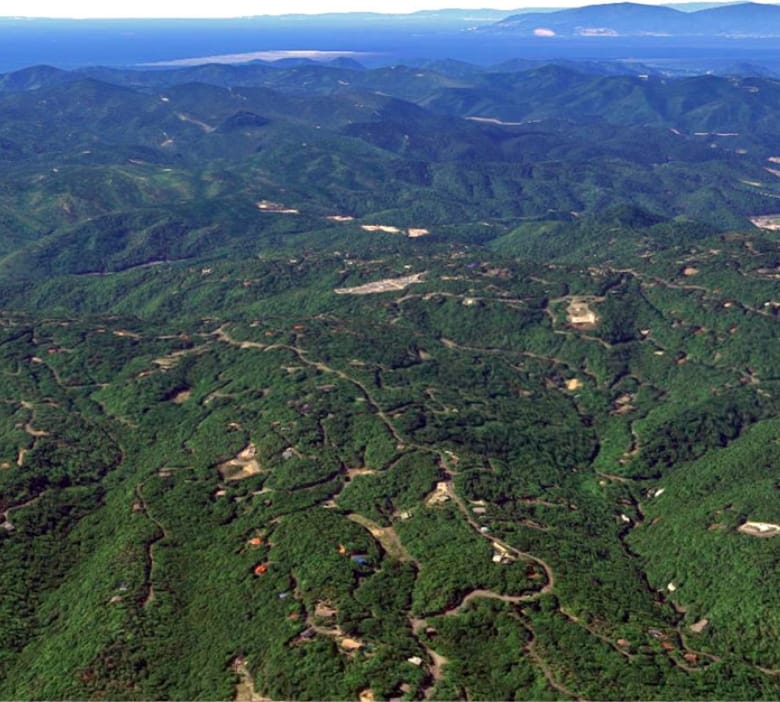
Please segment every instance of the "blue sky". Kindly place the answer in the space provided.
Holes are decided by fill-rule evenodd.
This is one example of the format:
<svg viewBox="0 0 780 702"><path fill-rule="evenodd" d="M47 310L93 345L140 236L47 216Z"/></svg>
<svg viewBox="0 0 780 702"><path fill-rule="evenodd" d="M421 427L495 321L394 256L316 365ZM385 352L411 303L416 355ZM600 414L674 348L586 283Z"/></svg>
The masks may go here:
<svg viewBox="0 0 780 702"><path fill-rule="evenodd" d="M408 12L423 9L433 9L449 7L470 8L520 9L524 7L555 7L574 6L598 2L603 0L530 0L525 4L520 0L287 0L283 2L268 0L111 0L1 0L0 5L0 16L57 17L230 17L268 14L338 12L347 11ZM648 4L661 4L650 0L642 0Z"/></svg>

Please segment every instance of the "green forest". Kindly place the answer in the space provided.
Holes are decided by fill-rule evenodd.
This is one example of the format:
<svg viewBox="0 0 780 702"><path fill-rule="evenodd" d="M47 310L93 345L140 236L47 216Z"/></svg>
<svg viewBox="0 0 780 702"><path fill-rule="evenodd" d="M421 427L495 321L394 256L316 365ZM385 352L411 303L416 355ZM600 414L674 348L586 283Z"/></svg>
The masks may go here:
<svg viewBox="0 0 780 702"><path fill-rule="evenodd" d="M0 87L0 296L0 699L337 700L777 699L780 695L780 499L780 254L777 229L750 218L771 216L780 185L767 160L780 126L772 110L779 85L767 79L748 110L734 81L718 78L718 99L736 101L732 113L718 112L691 81L692 104L680 107L678 82L626 90L627 77L597 79L555 67L476 77L454 97L452 75L382 71L278 68L271 85L196 83L121 71L17 90ZM598 120L574 97L589 90ZM743 133L728 144L714 133ZM499 124L467 119L489 113Z"/></svg>

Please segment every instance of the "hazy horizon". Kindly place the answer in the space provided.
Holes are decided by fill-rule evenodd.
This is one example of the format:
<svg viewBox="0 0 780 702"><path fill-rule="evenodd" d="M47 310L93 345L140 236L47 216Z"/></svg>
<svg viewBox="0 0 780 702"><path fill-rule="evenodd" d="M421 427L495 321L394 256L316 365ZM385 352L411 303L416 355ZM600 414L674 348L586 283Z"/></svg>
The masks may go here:
<svg viewBox="0 0 780 702"><path fill-rule="evenodd" d="M108 6L104 3L93 0L75 0L64 7L60 0L6 0L0 17L7 18L92 19L213 19L271 15L344 13L351 12L366 12L396 14L454 9L525 11L551 10L595 4L620 4L608 2L578 2L574 0L536 0L526 7L513 0L457 0L405 0L389 3L385 0L292 0L280 6L269 6L256 0L228 0L207 5L202 3L195 7L187 0L137 0L133 2L122 0ZM705 3L670 3L659 0L644 0L639 4L654 5L699 5ZM734 4L732 1L706 4Z"/></svg>

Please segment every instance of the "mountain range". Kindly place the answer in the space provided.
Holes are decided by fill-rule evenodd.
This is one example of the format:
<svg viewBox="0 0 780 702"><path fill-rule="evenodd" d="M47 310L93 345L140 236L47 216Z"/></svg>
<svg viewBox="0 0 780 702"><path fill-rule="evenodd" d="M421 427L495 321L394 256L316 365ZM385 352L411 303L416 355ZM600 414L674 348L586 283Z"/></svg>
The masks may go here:
<svg viewBox="0 0 780 702"><path fill-rule="evenodd" d="M749 65L723 75L674 75L666 68L594 54L584 63L517 56L476 65L459 52L373 66L347 58L147 69L122 66L119 52L108 65L75 69L34 64L0 78L0 700L518 700L780 700L780 537L780 299L780 80ZM498 35L469 31L474 46Z"/></svg>
<svg viewBox="0 0 780 702"><path fill-rule="evenodd" d="M593 5L547 13L523 13L512 15L482 30L489 32L510 32L519 36L554 37L677 37L764 38L780 36L780 5L762 4L752 2L732 4L686 12L669 7L647 5L628 2Z"/></svg>

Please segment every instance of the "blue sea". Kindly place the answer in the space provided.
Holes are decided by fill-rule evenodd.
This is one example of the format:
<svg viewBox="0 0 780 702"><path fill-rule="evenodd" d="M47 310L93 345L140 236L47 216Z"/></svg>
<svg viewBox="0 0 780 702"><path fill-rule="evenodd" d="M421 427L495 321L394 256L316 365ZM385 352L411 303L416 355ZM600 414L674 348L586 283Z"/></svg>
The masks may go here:
<svg viewBox="0 0 780 702"><path fill-rule="evenodd" d="M307 50L361 52L360 62L366 65L385 65L420 59L454 58L488 66L514 58L543 59L632 60L690 66L692 71L748 61L780 70L780 49L776 40L703 41L693 44L656 37L631 40L616 38L584 38L573 40L551 40L543 38L520 38L473 31L473 27L491 23L498 17L423 13L417 16L355 14L345 15L265 17L227 20L35 20L0 18L0 73L44 63L66 69L89 66L130 66L163 61L262 51Z"/></svg>

